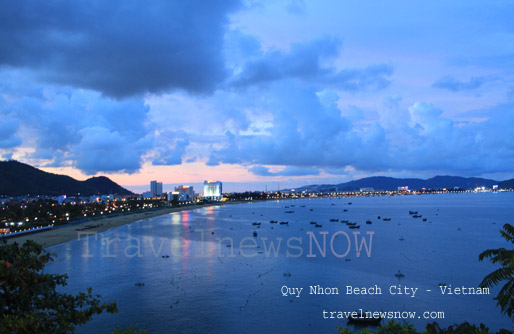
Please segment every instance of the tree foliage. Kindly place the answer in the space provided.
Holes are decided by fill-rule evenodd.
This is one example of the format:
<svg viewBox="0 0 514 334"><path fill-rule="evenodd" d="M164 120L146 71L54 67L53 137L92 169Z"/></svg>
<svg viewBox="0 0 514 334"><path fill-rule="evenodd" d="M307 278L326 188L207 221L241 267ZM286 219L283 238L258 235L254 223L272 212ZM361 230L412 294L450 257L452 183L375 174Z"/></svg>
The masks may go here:
<svg viewBox="0 0 514 334"><path fill-rule="evenodd" d="M28 241L21 246L16 243L9 244L4 240L0 240L0 333L51 333L56 334L73 333L76 326L85 323L91 319L93 315L106 311L112 313L117 312L116 303L102 303L99 295L93 293L91 287L85 292L74 295L58 292L59 287L67 285L68 275L50 274L43 271L45 265L53 260L52 255L43 249L41 245Z"/></svg>
<svg viewBox="0 0 514 334"><path fill-rule="evenodd" d="M481 324L478 326L469 324L468 322L452 325L445 329L441 329L437 323L427 324L426 329L422 331L417 331L412 325L407 323L403 324L399 322L391 321L383 325L377 327L376 330L365 328L359 331L353 331L348 328L337 328L340 334L358 334L356 333L365 334L493 334L485 325ZM501 328L496 334L512 334L512 332Z"/></svg>
<svg viewBox="0 0 514 334"><path fill-rule="evenodd" d="M492 263L500 265L500 268L487 275L480 284L480 286L490 288L505 282L499 293L495 298L503 313L514 319L514 249L497 248L499 249L490 249L483 252L479 255L479 260L489 259ZM514 227L509 224L505 224L500 232L503 238L505 238L510 243L514 244Z"/></svg>

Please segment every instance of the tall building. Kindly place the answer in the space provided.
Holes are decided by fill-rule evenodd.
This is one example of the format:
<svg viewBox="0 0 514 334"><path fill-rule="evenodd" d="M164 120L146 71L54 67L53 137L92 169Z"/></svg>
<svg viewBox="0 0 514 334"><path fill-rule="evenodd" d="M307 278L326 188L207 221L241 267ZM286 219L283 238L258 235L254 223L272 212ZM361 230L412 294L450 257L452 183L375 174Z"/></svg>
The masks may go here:
<svg viewBox="0 0 514 334"><path fill-rule="evenodd" d="M175 187L175 192L178 193L178 200L181 201L193 201L194 199L194 191L192 186L183 185Z"/></svg>
<svg viewBox="0 0 514 334"><path fill-rule="evenodd" d="M204 192L203 197L206 199L211 200L220 201L222 197L222 182L218 181L204 181Z"/></svg>
<svg viewBox="0 0 514 334"><path fill-rule="evenodd" d="M150 183L150 192L152 193L152 197L158 197L162 196L163 190L163 186L162 182L152 181Z"/></svg>

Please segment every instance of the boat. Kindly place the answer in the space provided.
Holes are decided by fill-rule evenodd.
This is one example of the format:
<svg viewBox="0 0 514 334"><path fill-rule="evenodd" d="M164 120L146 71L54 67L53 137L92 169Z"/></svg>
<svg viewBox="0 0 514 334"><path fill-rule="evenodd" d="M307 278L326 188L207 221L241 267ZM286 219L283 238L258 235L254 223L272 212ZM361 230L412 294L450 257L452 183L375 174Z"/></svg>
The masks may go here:
<svg viewBox="0 0 514 334"><path fill-rule="evenodd" d="M309 223L314 225L318 223L317 222L313 221L312 221Z"/></svg>
<svg viewBox="0 0 514 334"><path fill-rule="evenodd" d="M288 210L290 211L285 211L285 213L291 214L289 213L294 213L294 211Z"/></svg>
<svg viewBox="0 0 514 334"><path fill-rule="evenodd" d="M381 218L381 216L376 216L378 217L376 218L380 220Z"/></svg>
<svg viewBox="0 0 514 334"><path fill-rule="evenodd" d="M270 220L270 223L273 224L279 223L277 222L279 221L274 220Z"/></svg>
<svg viewBox="0 0 514 334"><path fill-rule="evenodd" d="M322 227L322 224L315 224L315 227L319 227L318 228Z"/></svg>
<svg viewBox="0 0 514 334"><path fill-rule="evenodd" d="M398 271L395 275L396 277L400 279L401 278L405 277L405 275L401 273L401 272L399 269Z"/></svg>
<svg viewBox="0 0 514 334"><path fill-rule="evenodd" d="M426 222L427 220L427 218L423 218L423 221Z"/></svg>
<svg viewBox="0 0 514 334"><path fill-rule="evenodd" d="M260 226L262 224L259 222L253 222L252 225L256 226Z"/></svg>
<svg viewBox="0 0 514 334"><path fill-rule="evenodd" d="M353 222L347 222L346 225L351 226L357 225L357 223Z"/></svg>
<svg viewBox="0 0 514 334"><path fill-rule="evenodd" d="M146 284L139 282L138 282L134 284L136 285L134 286L141 287L145 285Z"/></svg>
<svg viewBox="0 0 514 334"><path fill-rule="evenodd" d="M415 214L417 215L412 215L413 218L421 218L422 216L423 215L419 215Z"/></svg>
<svg viewBox="0 0 514 334"><path fill-rule="evenodd" d="M342 210L345 212L346 212L349 210L347 209Z"/></svg>
<svg viewBox="0 0 514 334"><path fill-rule="evenodd" d="M334 218L329 220L332 222L338 222L339 220L340 219L336 219Z"/></svg>
<svg viewBox="0 0 514 334"><path fill-rule="evenodd" d="M410 216L411 215L415 215L418 214L418 211L409 211Z"/></svg>
<svg viewBox="0 0 514 334"><path fill-rule="evenodd" d="M401 236L399 240L402 241L404 241L405 240L403 236Z"/></svg>
<svg viewBox="0 0 514 334"><path fill-rule="evenodd" d="M253 234L254 237L257 237L257 232L254 231Z"/></svg>
<svg viewBox="0 0 514 334"><path fill-rule="evenodd" d="M391 221L391 218L383 218L383 221Z"/></svg>
<svg viewBox="0 0 514 334"><path fill-rule="evenodd" d="M167 255L162 255L162 258L168 258L171 256Z"/></svg>
<svg viewBox="0 0 514 334"><path fill-rule="evenodd" d="M376 318L372 317L366 317L365 314L366 312L355 312L359 314L357 316L353 316L353 314L348 317L348 323L367 325L377 326L380 325L381 321L384 318L380 317Z"/></svg>
<svg viewBox="0 0 514 334"><path fill-rule="evenodd" d="M283 225L285 225L289 223L287 221L283 221L279 223Z"/></svg>
<svg viewBox="0 0 514 334"><path fill-rule="evenodd" d="M371 220L367 220L366 223L367 224L372 224L372 221Z"/></svg>
<svg viewBox="0 0 514 334"><path fill-rule="evenodd" d="M360 225L352 225L348 227L351 229L359 229L360 227Z"/></svg>

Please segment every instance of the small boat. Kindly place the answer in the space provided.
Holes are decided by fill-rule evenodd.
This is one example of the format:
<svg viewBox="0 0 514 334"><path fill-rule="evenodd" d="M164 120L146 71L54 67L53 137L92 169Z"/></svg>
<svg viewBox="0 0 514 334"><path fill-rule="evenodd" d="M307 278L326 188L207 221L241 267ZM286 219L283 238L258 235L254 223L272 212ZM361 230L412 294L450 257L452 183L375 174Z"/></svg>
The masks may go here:
<svg viewBox="0 0 514 334"><path fill-rule="evenodd" d="M351 226L357 225L357 223L353 222L347 222L346 225Z"/></svg>
<svg viewBox="0 0 514 334"><path fill-rule="evenodd" d="M253 222L252 225L256 226L260 226L262 224L259 222Z"/></svg>
<svg viewBox="0 0 514 334"><path fill-rule="evenodd" d="M360 225L353 225L348 227L351 229L359 229L360 227Z"/></svg>
<svg viewBox="0 0 514 334"><path fill-rule="evenodd" d="M352 205L352 202L348 202L348 205Z"/></svg>
<svg viewBox="0 0 514 334"><path fill-rule="evenodd" d="M277 222L279 221L274 220L270 220L270 223L273 224L279 223Z"/></svg>
<svg viewBox="0 0 514 334"><path fill-rule="evenodd" d="M427 218L423 218L423 221L426 222L427 220Z"/></svg>
<svg viewBox="0 0 514 334"><path fill-rule="evenodd" d="M401 278L405 277L405 275L401 273L401 272L399 269L398 271L395 275L396 277L400 279Z"/></svg>
<svg viewBox="0 0 514 334"><path fill-rule="evenodd" d="M376 216L378 217L376 218L380 220L381 218L381 216Z"/></svg>
<svg viewBox="0 0 514 334"><path fill-rule="evenodd" d="M285 211L285 213L291 214L289 213L294 213L294 211L288 210L290 211Z"/></svg>
<svg viewBox="0 0 514 334"><path fill-rule="evenodd" d="M329 220L332 222L338 222L339 220L340 219L336 219L334 218Z"/></svg>
<svg viewBox="0 0 514 334"><path fill-rule="evenodd" d="M412 215L413 218L421 218L422 216L423 215L419 215L415 214L417 215Z"/></svg>
<svg viewBox="0 0 514 334"><path fill-rule="evenodd" d="M438 286L440 287L444 287L448 285L445 283L439 283Z"/></svg>
<svg viewBox="0 0 514 334"><path fill-rule="evenodd" d="M257 232L254 231L253 234L254 237L257 237Z"/></svg>
<svg viewBox="0 0 514 334"><path fill-rule="evenodd" d="M383 221L391 221L391 218L383 218Z"/></svg>
<svg viewBox="0 0 514 334"><path fill-rule="evenodd" d="M134 284L136 285L134 286L141 287L145 285L146 284L139 282L138 282Z"/></svg>
<svg viewBox="0 0 514 334"><path fill-rule="evenodd" d="M369 318L365 317L365 312L360 313L361 312L356 312L360 314L356 316L351 315L347 318L349 323L367 325L375 326L379 326L383 318L381 317L376 318L372 317Z"/></svg>
<svg viewBox="0 0 514 334"><path fill-rule="evenodd" d="M313 211L312 207L310 210L309 208L309 211Z"/></svg>
<svg viewBox="0 0 514 334"><path fill-rule="evenodd" d="M162 258L168 258L171 256L167 255L162 255Z"/></svg>
<svg viewBox="0 0 514 334"><path fill-rule="evenodd" d="M282 275L285 277L291 277L292 276L291 273L287 272Z"/></svg>
<svg viewBox="0 0 514 334"><path fill-rule="evenodd" d="M399 240L402 241L404 241L405 240L403 236L401 236Z"/></svg>
<svg viewBox="0 0 514 334"><path fill-rule="evenodd" d="M313 225L318 223L314 221L311 221L310 224L314 224Z"/></svg>
<svg viewBox="0 0 514 334"><path fill-rule="evenodd" d="M322 224L315 224L315 227L320 228L322 227Z"/></svg>
<svg viewBox="0 0 514 334"><path fill-rule="evenodd" d="M409 211L410 216L411 215L415 215L418 214L418 211Z"/></svg>
<svg viewBox="0 0 514 334"><path fill-rule="evenodd" d="M349 210L347 209L342 210L345 212L346 212Z"/></svg>
<svg viewBox="0 0 514 334"><path fill-rule="evenodd" d="M280 224L285 225L289 223L290 222L285 221L281 221L283 222L280 222Z"/></svg>
<svg viewBox="0 0 514 334"><path fill-rule="evenodd" d="M367 224L372 224L372 221L371 220L367 220L366 223Z"/></svg>

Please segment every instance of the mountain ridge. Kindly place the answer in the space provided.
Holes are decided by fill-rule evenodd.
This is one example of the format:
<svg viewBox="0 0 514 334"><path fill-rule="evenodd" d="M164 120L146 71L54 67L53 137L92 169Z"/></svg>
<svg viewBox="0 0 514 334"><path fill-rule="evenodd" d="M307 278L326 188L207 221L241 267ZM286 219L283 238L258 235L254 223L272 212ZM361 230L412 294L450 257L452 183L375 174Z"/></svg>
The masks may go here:
<svg viewBox="0 0 514 334"><path fill-rule="evenodd" d="M359 179L337 184L318 184L302 186L294 189L296 191L302 191L306 190L311 191L355 191L364 188L372 188L375 190L382 190L387 191L392 190L396 190L400 187L406 186L413 190L421 190L422 188L431 189L441 189L446 188L448 189L459 188L467 190L482 186L488 188L497 185L501 188L514 188L514 179L499 181L490 179L474 177L467 177L443 175L438 175L428 179L412 178L398 178L383 176L375 176Z"/></svg>
<svg viewBox="0 0 514 334"><path fill-rule="evenodd" d="M73 195L90 196L96 194L109 194L130 195L134 193L122 187L105 176L93 177L83 181L80 181L65 175L50 173L41 170L35 167L13 160L7 161L0 161L0 195L7 196L42 195Z"/></svg>

